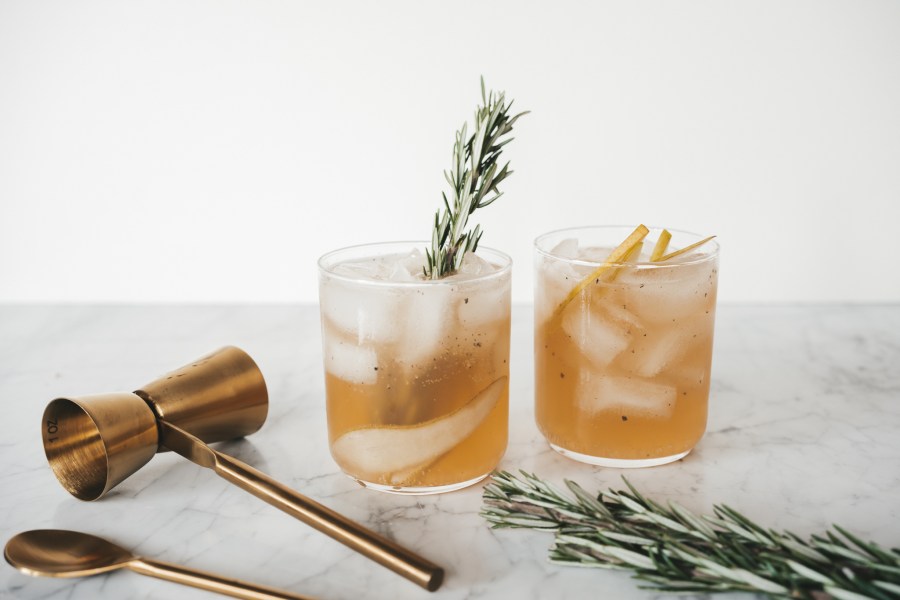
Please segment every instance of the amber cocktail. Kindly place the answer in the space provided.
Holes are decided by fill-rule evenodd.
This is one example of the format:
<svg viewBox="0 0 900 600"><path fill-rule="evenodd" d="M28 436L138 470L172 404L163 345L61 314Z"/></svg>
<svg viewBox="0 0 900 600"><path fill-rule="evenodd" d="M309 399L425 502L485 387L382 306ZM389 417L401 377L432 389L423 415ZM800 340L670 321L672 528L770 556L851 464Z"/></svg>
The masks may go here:
<svg viewBox="0 0 900 600"><path fill-rule="evenodd" d="M330 452L342 470L368 488L400 493L435 493L469 486L486 476L499 463L507 444L511 260L504 254L484 248L466 256L457 274L432 281L422 276L424 242L361 245L329 253L320 259L320 299Z"/></svg>
<svg viewBox="0 0 900 600"><path fill-rule="evenodd" d="M635 245L622 249L619 258L602 267L616 248L633 230L628 227L587 227L547 233L535 240L535 400L537 425L552 447L564 455L588 463L617 467L642 467L663 464L685 457L700 439L706 429L718 271L718 245L714 242L703 243L693 250L665 260L650 260L655 241L663 231L650 229ZM700 241L700 236L673 231L671 251Z"/></svg>

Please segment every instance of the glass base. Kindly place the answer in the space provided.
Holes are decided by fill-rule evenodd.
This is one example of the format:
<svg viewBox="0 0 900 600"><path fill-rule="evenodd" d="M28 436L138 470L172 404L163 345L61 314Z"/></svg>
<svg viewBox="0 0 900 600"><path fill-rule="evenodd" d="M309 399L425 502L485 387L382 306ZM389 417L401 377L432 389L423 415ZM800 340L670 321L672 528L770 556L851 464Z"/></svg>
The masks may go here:
<svg viewBox="0 0 900 600"><path fill-rule="evenodd" d="M574 460L585 463L595 465L614 468L642 468L658 466L674 462L683 458L689 454L691 450L686 451L678 454L663 457L643 459L631 459L609 458L593 456L574 452L550 443L551 448L560 454Z"/></svg>
<svg viewBox="0 0 900 600"><path fill-rule="evenodd" d="M349 475L348 476L365 488L387 493L401 495L427 495L444 493L459 490L475 484L481 481L487 477L490 473L486 473L475 478L466 481L440 486L414 487L393 486L368 482Z"/></svg>

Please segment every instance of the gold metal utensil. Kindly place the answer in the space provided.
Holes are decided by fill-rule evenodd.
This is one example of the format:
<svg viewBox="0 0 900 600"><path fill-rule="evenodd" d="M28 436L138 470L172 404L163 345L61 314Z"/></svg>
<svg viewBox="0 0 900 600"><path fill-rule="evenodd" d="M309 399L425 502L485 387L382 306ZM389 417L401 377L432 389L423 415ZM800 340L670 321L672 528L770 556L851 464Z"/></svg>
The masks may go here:
<svg viewBox="0 0 900 600"><path fill-rule="evenodd" d="M119 393L55 399L45 408L42 431L45 453L53 471L64 488L81 500L96 500L148 462L157 451L171 450L201 466L209 468L225 479L426 589L434 591L441 585L444 573L441 567L287 487L241 461L210 448L207 443L245 436L259 429L267 416L268 398L265 382L255 362L239 348L226 347L150 383L133 393Z"/></svg>
<svg viewBox="0 0 900 600"><path fill-rule="evenodd" d="M247 600L311 600L310 597L225 577L164 562L141 557L103 538L76 531L52 530L32 530L17 534L6 543L4 557L11 566L29 575L65 578L89 576L121 569L127 569L142 574Z"/></svg>

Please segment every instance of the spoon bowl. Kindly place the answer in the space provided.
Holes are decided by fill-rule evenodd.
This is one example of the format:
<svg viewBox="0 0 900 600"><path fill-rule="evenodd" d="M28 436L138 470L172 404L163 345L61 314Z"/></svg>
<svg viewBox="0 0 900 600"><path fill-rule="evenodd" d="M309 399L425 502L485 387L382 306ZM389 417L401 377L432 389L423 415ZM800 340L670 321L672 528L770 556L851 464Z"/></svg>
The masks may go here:
<svg viewBox="0 0 900 600"><path fill-rule="evenodd" d="M17 569L30 575L54 577L83 577L115 570L125 566L136 557L127 550L100 537L80 532L65 530L46 529L27 531L16 535L7 542L4 552L7 562Z"/></svg>

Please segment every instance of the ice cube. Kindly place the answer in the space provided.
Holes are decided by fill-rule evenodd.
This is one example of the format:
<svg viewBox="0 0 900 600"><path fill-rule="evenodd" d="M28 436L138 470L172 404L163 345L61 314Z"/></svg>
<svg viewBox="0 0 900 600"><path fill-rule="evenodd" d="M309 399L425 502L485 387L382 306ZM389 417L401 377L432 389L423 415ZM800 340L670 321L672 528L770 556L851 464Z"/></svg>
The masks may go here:
<svg viewBox="0 0 900 600"><path fill-rule="evenodd" d="M370 278L372 274L373 269L367 264L356 262L347 262L336 265L332 268L332 272L340 276L356 278Z"/></svg>
<svg viewBox="0 0 900 600"><path fill-rule="evenodd" d="M434 354L442 341L448 323L454 321L453 312L449 304L454 286L446 283L427 284L419 277L424 259L420 248L408 253L381 256L340 264L332 271L357 279L420 283L412 286L367 285L335 278L326 278L320 287L320 305L326 321L360 343L394 344L398 360L409 365L419 363Z"/></svg>
<svg viewBox="0 0 900 600"><path fill-rule="evenodd" d="M616 282L623 285L623 296L627 295L625 302L626 308L639 315L643 319L657 323L677 323L691 316L704 314L714 306L716 280L715 261L675 267L660 267L628 269L621 272Z"/></svg>
<svg viewBox="0 0 900 600"><path fill-rule="evenodd" d="M580 248L577 254L579 260L601 264L606 262L615 249L611 247L593 247L588 247ZM642 262L649 262L650 253L652 249L648 249L648 245L643 242L638 242L637 250L631 250L635 254L631 256L627 262L631 263Z"/></svg>
<svg viewBox="0 0 900 600"><path fill-rule="evenodd" d="M356 282L332 278L326 279L320 287L320 302L323 314L337 327L360 340L374 340L380 343L389 343L398 339L399 327L409 289L360 285L359 280L406 282L420 281L424 258L422 251L417 248L407 253L384 255L342 263L331 269L335 274L353 278Z"/></svg>
<svg viewBox="0 0 900 600"><path fill-rule="evenodd" d="M634 329L643 330L643 325L638 316L621 304L599 294L594 305L596 310L601 310L607 313L610 318L615 321L630 326Z"/></svg>
<svg viewBox="0 0 900 600"><path fill-rule="evenodd" d="M577 257L580 260L599 263L605 262L615 248L599 247L595 247L583 247L578 250Z"/></svg>
<svg viewBox="0 0 900 600"><path fill-rule="evenodd" d="M423 279L423 271L425 264L425 256L421 249L416 248L406 254L395 255L384 257L389 267L387 278L392 281L415 281Z"/></svg>
<svg viewBox="0 0 900 600"><path fill-rule="evenodd" d="M330 335L326 333L323 338L324 342L323 354L325 370L335 376L351 383L363 385L376 383L378 374L377 370L378 362L376 352L370 347L359 345L335 335Z"/></svg>
<svg viewBox="0 0 900 600"><path fill-rule="evenodd" d="M709 385L710 373L710 368L708 363L704 364L700 364L696 362L686 364L682 363L668 373L667 377L673 380L681 390L701 388L705 385Z"/></svg>
<svg viewBox="0 0 900 600"><path fill-rule="evenodd" d="M538 276L535 282L535 309L539 316L551 314L556 308L567 296L570 291L577 285L581 278L575 268L568 262L545 258L540 262Z"/></svg>
<svg viewBox="0 0 900 600"><path fill-rule="evenodd" d="M458 270L452 275L446 278L450 280L462 280L471 279L494 272L497 268L493 264L472 252L467 252L464 256L461 264Z"/></svg>
<svg viewBox="0 0 900 600"><path fill-rule="evenodd" d="M398 335L395 351L397 360L409 367L422 365L437 353L452 319L450 302L454 291L453 286L446 284L421 285L411 290L405 290L401 319L392 323Z"/></svg>
<svg viewBox="0 0 900 600"><path fill-rule="evenodd" d="M569 238L563 240L560 242L550 250L549 254L559 258L568 259L574 259L578 257L579 246L577 238Z"/></svg>
<svg viewBox="0 0 900 600"><path fill-rule="evenodd" d="M649 329L642 334L636 337L631 349L623 354L619 365L628 371L647 378L656 376L680 358L698 339L695 334L696 328L677 326L663 329L658 327Z"/></svg>
<svg viewBox="0 0 900 600"><path fill-rule="evenodd" d="M594 367L599 368L607 366L623 351L628 347L633 334L629 332L628 326L613 321L599 312L590 310L580 299L576 298L565 309L562 316L562 329Z"/></svg>
<svg viewBox="0 0 900 600"><path fill-rule="evenodd" d="M611 376L585 370L581 375L576 391L577 400L581 410L593 414L609 410L621 411L625 414L634 413L661 418L669 417L674 410L677 399L677 391L675 387L638 378Z"/></svg>
<svg viewBox="0 0 900 600"><path fill-rule="evenodd" d="M416 248L408 252L379 255L340 263L331 269L334 274L357 279L376 281L413 281L422 279L425 257L421 249Z"/></svg>
<svg viewBox="0 0 900 600"><path fill-rule="evenodd" d="M371 340L380 343L390 343L398 338L398 325L403 305L403 297L402 290L378 287L364 288L357 284L336 279L329 279L320 284L320 306L323 315L331 324L359 341Z"/></svg>
<svg viewBox="0 0 900 600"><path fill-rule="evenodd" d="M498 321L510 313L510 304L509 281L507 277L480 284L468 291L464 285L456 296L457 314L460 324L463 328L470 329L481 327Z"/></svg>
<svg viewBox="0 0 900 600"><path fill-rule="evenodd" d="M331 269L336 274L356 279L373 280L377 281L388 279L397 261L397 255L380 255L361 259L346 261L335 266Z"/></svg>
<svg viewBox="0 0 900 600"><path fill-rule="evenodd" d="M387 277L388 280L396 282L414 282L419 279L416 275L412 274L407 266L399 263L394 265Z"/></svg>
<svg viewBox="0 0 900 600"><path fill-rule="evenodd" d="M468 329L475 328L498 322L510 313L510 297L508 285L504 282L498 282L488 288L483 287L478 290L477 294L472 294L464 297L458 301L458 318L461 326Z"/></svg>

